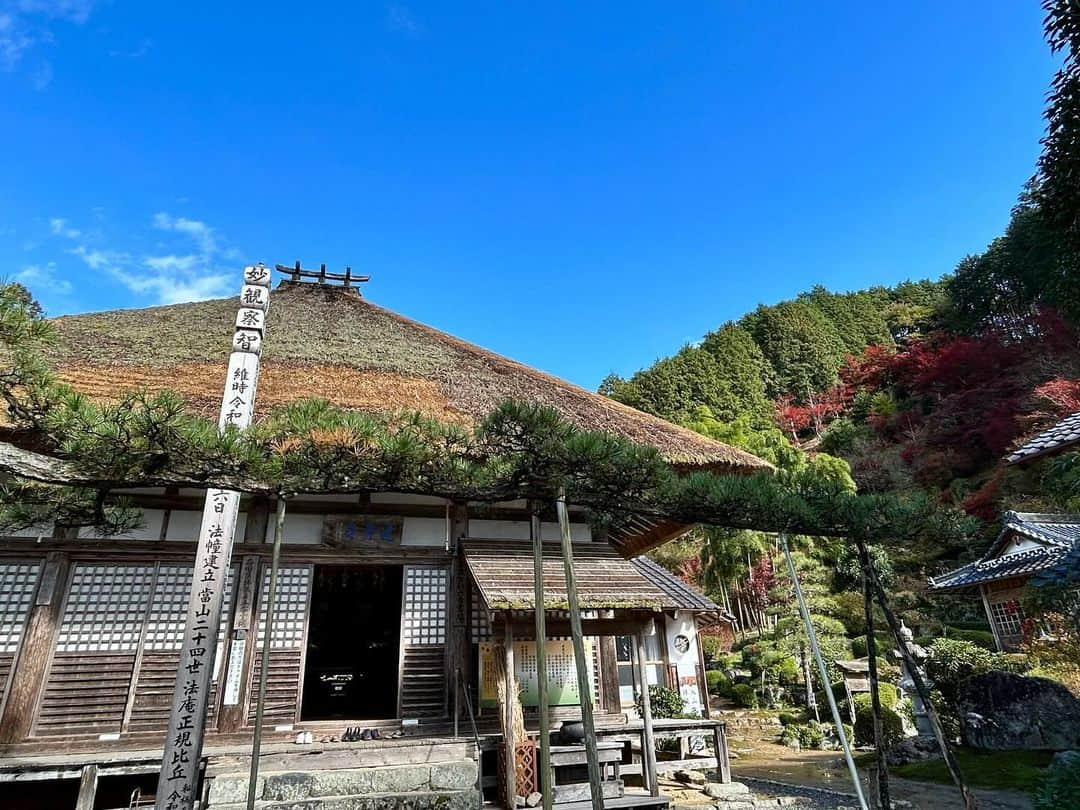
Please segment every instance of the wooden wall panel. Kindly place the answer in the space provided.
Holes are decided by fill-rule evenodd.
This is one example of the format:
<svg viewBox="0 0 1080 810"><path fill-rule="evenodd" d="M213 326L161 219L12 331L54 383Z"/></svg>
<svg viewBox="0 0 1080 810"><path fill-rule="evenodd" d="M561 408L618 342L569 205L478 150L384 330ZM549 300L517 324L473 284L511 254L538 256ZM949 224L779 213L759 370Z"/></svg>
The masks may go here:
<svg viewBox="0 0 1080 810"><path fill-rule="evenodd" d="M266 696L264 708L264 725L272 725L293 723L297 718L301 692L303 659L302 650L298 648L287 648L281 649L272 647L270 651ZM254 727L261 672L261 653L255 657L249 690L248 717L247 724Z"/></svg>
<svg viewBox="0 0 1080 810"><path fill-rule="evenodd" d="M81 652L57 652L54 656L48 680L38 711L35 733L39 736L120 732L123 719L135 660L134 652L95 653Z"/></svg>

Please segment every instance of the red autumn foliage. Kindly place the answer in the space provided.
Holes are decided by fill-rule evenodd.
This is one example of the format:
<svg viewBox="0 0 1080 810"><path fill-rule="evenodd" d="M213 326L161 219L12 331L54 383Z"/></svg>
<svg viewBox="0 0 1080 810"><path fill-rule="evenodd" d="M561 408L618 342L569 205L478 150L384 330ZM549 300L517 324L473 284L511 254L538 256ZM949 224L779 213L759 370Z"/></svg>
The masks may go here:
<svg viewBox="0 0 1080 810"><path fill-rule="evenodd" d="M1053 415L1059 417L1080 411L1080 380L1073 380L1057 377L1035 388L1033 393L1036 398L1046 404Z"/></svg>

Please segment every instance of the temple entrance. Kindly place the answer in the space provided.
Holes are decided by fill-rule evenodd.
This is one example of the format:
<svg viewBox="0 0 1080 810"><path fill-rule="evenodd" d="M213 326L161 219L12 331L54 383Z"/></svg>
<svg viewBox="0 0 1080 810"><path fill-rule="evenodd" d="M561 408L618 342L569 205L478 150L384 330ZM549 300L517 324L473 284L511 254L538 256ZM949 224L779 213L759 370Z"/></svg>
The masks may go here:
<svg viewBox="0 0 1080 810"><path fill-rule="evenodd" d="M315 566L311 601L301 714L302 720L355 719L387 719L396 717L402 594L402 566Z"/></svg>

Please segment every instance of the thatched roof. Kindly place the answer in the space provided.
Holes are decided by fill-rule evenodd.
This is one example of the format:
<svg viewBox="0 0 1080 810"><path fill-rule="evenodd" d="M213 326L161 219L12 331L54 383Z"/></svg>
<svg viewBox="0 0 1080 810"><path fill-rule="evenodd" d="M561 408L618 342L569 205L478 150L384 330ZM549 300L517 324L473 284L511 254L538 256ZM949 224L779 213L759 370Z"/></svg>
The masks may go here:
<svg viewBox="0 0 1080 810"><path fill-rule="evenodd" d="M307 397L323 397L340 406L370 412L418 411L445 421L473 424L507 398L550 405L579 428L605 431L659 449L667 460L678 465L745 472L767 469L770 465L747 453L649 415L379 307L342 287L284 281L271 295L257 401L259 411ZM176 305L59 317L54 322L59 340L46 352L60 379L95 399L107 401L135 388L172 389L185 396L193 407L216 418L238 303L237 297Z"/></svg>
<svg viewBox="0 0 1080 810"><path fill-rule="evenodd" d="M607 543L575 543L573 553L576 572L579 606L584 609L644 609L654 611L682 607L661 588L642 575L632 562L623 558ZM528 541L474 541L464 547L466 565L488 610L535 610L534 567L532 547ZM566 609L568 601L564 565L558 544L544 544L542 557L545 603L549 609Z"/></svg>

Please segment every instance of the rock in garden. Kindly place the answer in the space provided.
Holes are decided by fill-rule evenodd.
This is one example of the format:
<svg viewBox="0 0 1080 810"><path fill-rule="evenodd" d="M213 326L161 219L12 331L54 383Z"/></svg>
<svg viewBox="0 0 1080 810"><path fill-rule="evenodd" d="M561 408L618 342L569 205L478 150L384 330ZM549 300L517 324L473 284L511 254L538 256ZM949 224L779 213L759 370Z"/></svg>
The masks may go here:
<svg viewBox="0 0 1080 810"><path fill-rule="evenodd" d="M678 770L673 775L676 781L688 784L704 785L707 781L705 774L699 771L693 770Z"/></svg>
<svg viewBox="0 0 1080 810"><path fill-rule="evenodd" d="M887 753L888 765L895 766L937 758L941 756L940 749L935 738L928 736L919 736L907 739L889 749Z"/></svg>
<svg viewBox="0 0 1080 810"><path fill-rule="evenodd" d="M748 787L744 784L738 782L724 783L709 782L704 787L704 791L707 796L714 799L733 801L745 801L750 792Z"/></svg>
<svg viewBox="0 0 1080 810"><path fill-rule="evenodd" d="M532 792L526 798L525 803L527 807L536 807L540 805L542 801L542 794L539 792Z"/></svg>
<svg viewBox="0 0 1080 810"><path fill-rule="evenodd" d="M1000 671L992 671L974 677L962 684L957 697L957 705L963 742L973 747L994 750L1036 749L1057 751L1080 748L1080 702L1062 685L1049 679L1023 676Z"/></svg>

